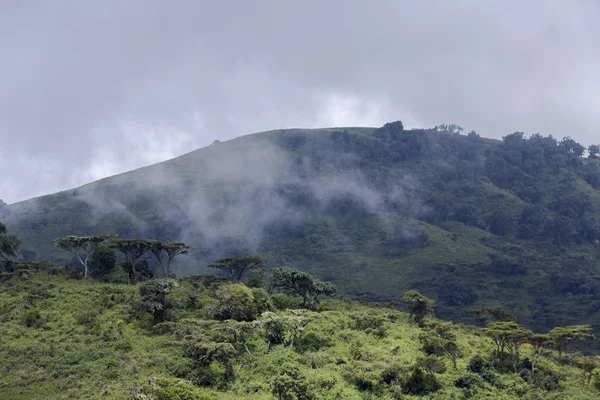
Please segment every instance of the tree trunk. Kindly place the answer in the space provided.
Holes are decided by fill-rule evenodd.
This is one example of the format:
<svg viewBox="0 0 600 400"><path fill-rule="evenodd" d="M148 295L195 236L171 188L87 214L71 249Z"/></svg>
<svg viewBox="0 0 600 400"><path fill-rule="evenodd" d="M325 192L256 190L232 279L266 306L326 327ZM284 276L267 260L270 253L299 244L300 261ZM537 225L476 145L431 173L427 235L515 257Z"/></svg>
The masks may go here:
<svg viewBox="0 0 600 400"><path fill-rule="evenodd" d="M130 264L130 280L132 284L136 284L136 280L135 261L137 260L128 260L128 261Z"/></svg>
<svg viewBox="0 0 600 400"><path fill-rule="evenodd" d="M166 272L164 268L163 271L168 279L169 278L171 277L171 272L170 267L172 259L170 257L167 261L166 266ZM161 266L162 268L162 265Z"/></svg>
<svg viewBox="0 0 600 400"><path fill-rule="evenodd" d="M88 268L87 264L89 256L90 255L86 256L85 262L78 253L74 253L76 254L76 256L83 266L84 268L84 277L87 277Z"/></svg>

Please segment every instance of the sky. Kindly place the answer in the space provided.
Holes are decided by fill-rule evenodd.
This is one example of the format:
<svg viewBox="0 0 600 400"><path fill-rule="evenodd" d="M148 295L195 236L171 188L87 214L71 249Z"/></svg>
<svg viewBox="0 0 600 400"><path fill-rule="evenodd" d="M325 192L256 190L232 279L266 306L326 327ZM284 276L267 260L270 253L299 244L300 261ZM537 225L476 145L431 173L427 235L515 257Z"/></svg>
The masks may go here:
<svg viewBox="0 0 600 400"><path fill-rule="evenodd" d="M101 178L175 157L216 141L269 129L344 126L380 126L389 121L402 120L406 127L429 127L452 122L485 136L498 138L516 131L573 138L585 145L600 142L600 5L597 1L533 0L525 2L465 0L455 1L339 0L169 1L147 0L58 1L1 0L0 11L0 198L9 203L74 187Z"/></svg>

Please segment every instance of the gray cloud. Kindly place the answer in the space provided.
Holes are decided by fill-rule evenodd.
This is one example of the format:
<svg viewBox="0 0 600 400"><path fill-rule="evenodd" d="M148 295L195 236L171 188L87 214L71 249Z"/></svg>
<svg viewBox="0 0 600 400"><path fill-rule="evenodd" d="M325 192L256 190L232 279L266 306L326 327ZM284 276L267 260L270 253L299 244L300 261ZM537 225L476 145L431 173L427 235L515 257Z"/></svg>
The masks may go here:
<svg viewBox="0 0 600 400"><path fill-rule="evenodd" d="M600 6L590 1L485 2L469 0L459 2L335 1L231 1L217 2L191 1L165 2L156 0L84 2L62 0L58 2L10 1L0 4L0 138L1 198L9 202L68 188L108 175L160 161L210 143L257 131L289 127L377 125L401 118L408 127L455 123L495 138L517 130L572 137L585 144L596 142L600 116L596 111L600 60Z"/></svg>

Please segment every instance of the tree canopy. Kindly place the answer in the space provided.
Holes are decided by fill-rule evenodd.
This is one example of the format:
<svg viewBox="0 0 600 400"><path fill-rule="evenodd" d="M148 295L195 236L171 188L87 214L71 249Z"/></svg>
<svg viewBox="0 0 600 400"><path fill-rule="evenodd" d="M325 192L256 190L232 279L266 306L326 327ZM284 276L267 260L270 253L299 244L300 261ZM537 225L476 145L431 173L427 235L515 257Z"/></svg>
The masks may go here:
<svg viewBox="0 0 600 400"><path fill-rule="evenodd" d="M548 334L552 346L558 353L560 358L563 352L568 351L568 349L576 343L587 340L591 340L595 338L592 327L589 325L571 325L573 326L557 327L553 328Z"/></svg>
<svg viewBox="0 0 600 400"><path fill-rule="evenodd" d="M190 248L184 243L180 242L170 243L166 243L161 241L157 241L150 244L152 245L150 250L157 260L163 272L166 277L173 277L173 274L171 270L171 264L174 258L179 255L183 254L187 254Z"/></svg>
<svg viewBox="0 0 600 400"><path fill-rule="evenodd" d="M313 277L309 274L293 268L285 267L279 267L274 270L270 283L270 290L281 291L288 294L301 296L303 299L303 307L311 309L315 308L318 304L318 295L332 296L336 293L336 289L334 285L328 282L323 282Z"/></svg>
<svg viewBox="0 0 600 400"><path fill-rule="evenodd" d="M228 273L231 278L237 281L240 281L246 273L262 271L266 270L267 264L267 260L265 257L255 256L246 256L242 257L230 257L219 259L208 265L208 267L213 268L220 269Z"/></svg>
<svg viewBox="0 0 600 400"><path fill-rule="evenodd" d="M116 249L122 253L126 260L127 266L129 270L130 281L135 284L136 278L136 271L135 267L138 260L148 252L152 250L158 241L145 239L115 239L110 242L110 247Z"/></svg>
<svg viewBox="0 0 600 400"><path fill-rule="evenodd" d="M116 233L93 236L69 236L58 238L54 241L55 246L72 253L80 262L84 268L84 277L88 276L89 263L93 256L96 249L110 240L118 236ZM86 254L85 258L80 254L82 251Z"/></svg>

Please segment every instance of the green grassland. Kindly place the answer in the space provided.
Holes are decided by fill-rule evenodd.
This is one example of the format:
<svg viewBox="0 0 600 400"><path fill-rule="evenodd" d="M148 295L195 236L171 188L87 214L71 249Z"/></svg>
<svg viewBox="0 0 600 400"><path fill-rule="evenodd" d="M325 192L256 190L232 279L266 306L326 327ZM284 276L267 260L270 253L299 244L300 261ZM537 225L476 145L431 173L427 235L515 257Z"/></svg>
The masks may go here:
<svg viewBox="0 0 600 400"><path fill-rule="evenodd" d="M578 366L579 355L569 354L559 361L555 352L548 350L539 360L535 379L528 374L529 347L522 345L518 374L499 361L492 369L478 370L473 367L476 356L493 361L494 344L477 327L458 325L451 326L460 353L455 370L450 359L444 355L430 356L438 365L432 374L415 373L426 354L418 337L430 331L437 321L429 318L421 328L404 313L387 304L367 305L342 299L322 301L319 311L300 310L297 299L281 294L267 295L263 289L252 289L251 314L243 324L249 328L242 342L223 329L237 322L230 320L214 319L220 306L219 287L232 285L226 281L195 277L183 279L168 297L174 306L167 322L155 325L150 315L140 308L139 285L101 283L90 279L70 280L58 269L45 271L4 278L0 285L0 398L13 400L56 399L306 399L537 399L597 399L600 395L600 375L592 370L590 379ZM199 365L189 350L207 343L228 346L231 350L226 359L216 357L213 361ZM266 325L260 323L270 319L284 321L288 327L279 344L268 344ZM437 388L429 393L411 394L409 388L423 381L436 382ZM230 365L232 374L225 378L226 363Z"/></svg>

